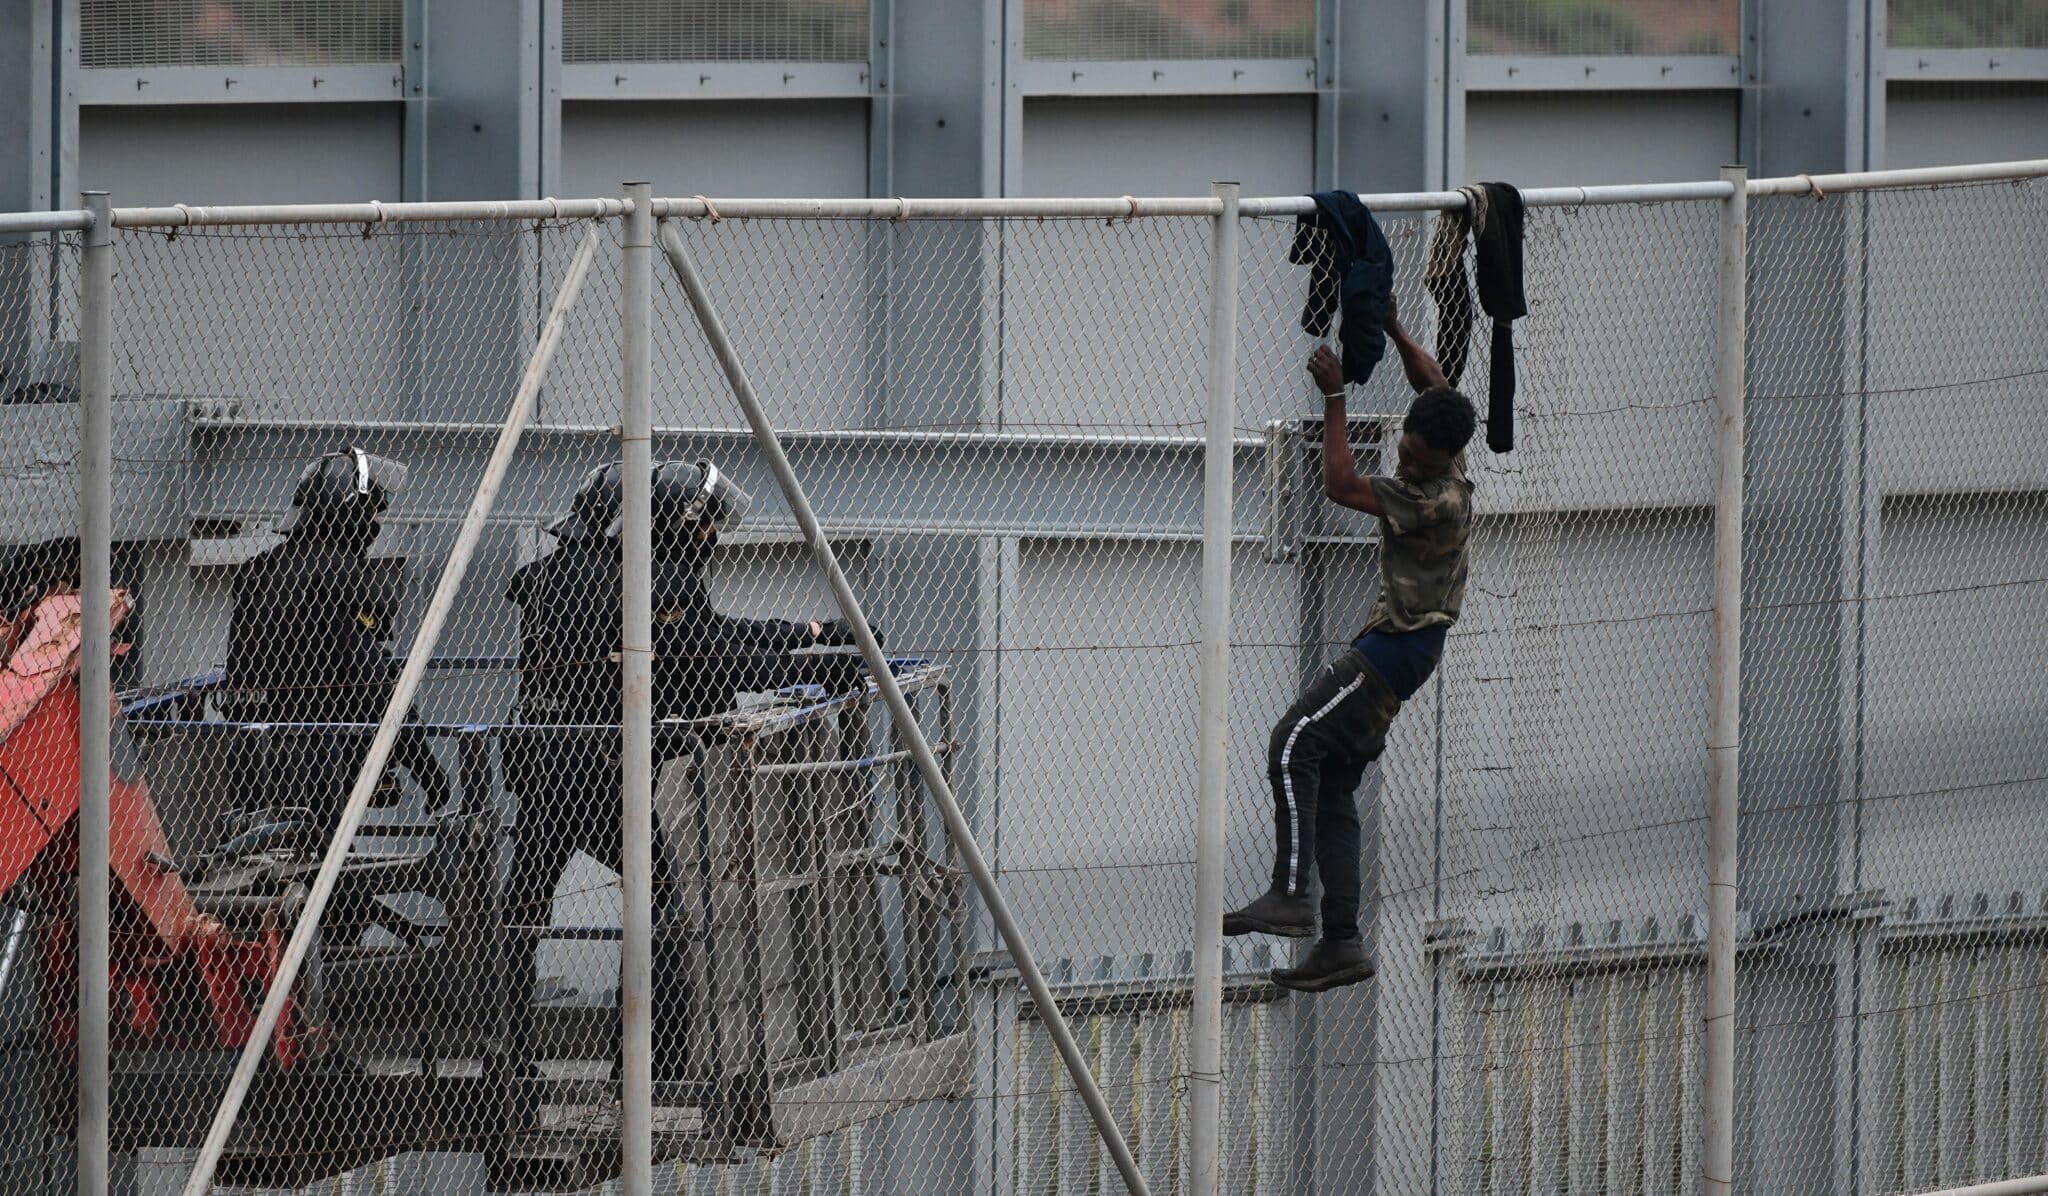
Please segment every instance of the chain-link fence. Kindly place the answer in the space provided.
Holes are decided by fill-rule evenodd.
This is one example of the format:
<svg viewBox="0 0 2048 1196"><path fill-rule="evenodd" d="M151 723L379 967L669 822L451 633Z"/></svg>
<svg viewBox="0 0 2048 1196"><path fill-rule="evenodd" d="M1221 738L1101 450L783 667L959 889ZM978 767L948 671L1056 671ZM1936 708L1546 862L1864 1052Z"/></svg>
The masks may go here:
<svg viewBox="0 0 2048 1196"><path fill-rule="evenodd" d="M1217 940L1196 927L1198 876L1219 875L1229 907L1267 888L1292 798L1269 772L1283 712L1357 637L1379 582L1381 525L1324 501L1294 201L1256 201L1219 229L1219 201L660 203L651 334L651 1106L628 1107L625 893L628 512L636 483L620 469L634 314L622 204L117 214L112 246L115 607L111 1146L122 1191L181 1190L253 1035L263 1057L212 1167L220 1190L351 1192L580 1191L618 1182L626 1122L648 1117L658 1191L1083 1193L1121 1190L1121 1175L942 806L956 800L1137 1170L1153 1192L1196 1190L1213 1141L1220 1192L1674 1192L1699 1183L1703 1108L1732 1101L1740 1189L1898 1193L2047 1170L2035 797L2044 769L2042 384L2048 189L2018 177L1937 187L1753 184L1747 213L1747 494L1716 483L1730 187L1529 192L1514 451L1471 447L1470 583L1439 668L1403 705L1355 797L1371 981L1313 996L1272 982L1309 942L1257 935L1223 940L1220 994L1204 980ZM0 248L9 600L0 990L9 1191L68 1191L75 1119L74 811L78 806L79 234L57 232ZM1713 660L1718 518L1742 526L1739 956L1733 1091L1713 1091L1705 1028ZM1487 323L1444 318L1472 259L1439 198L1382 205L1402 322L1478 396L1500 375ZM1203 561L1204 460L1223 451L1232 465L1226 857L1203 862L1198 832ZM1389 473L1412 389L1392 352L1347 409L1360 468ZM819 560L827 547L862 605L916 726L898 721ZM793 506L728 383L729 364L748 379L808 501ZM446 618L393 736L377 736L419 629ZM680 281L688 260L730 340L728 361ZM1234 385L1233 427L1208 418L1220 382ZM1236 318L1212 325L1219 271Z"/></svg>

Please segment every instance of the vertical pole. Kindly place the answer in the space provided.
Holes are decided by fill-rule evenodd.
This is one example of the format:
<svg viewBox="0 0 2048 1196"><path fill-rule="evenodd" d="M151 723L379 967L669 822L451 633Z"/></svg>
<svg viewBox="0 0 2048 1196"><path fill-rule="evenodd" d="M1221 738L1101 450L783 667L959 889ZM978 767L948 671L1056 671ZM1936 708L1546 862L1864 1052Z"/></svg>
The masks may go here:
<svg viewBox="0 0 2048 1196"><path fill-rule="evenodd" d="M688 298L699 325L746 418L756 444L798 522L806 544L820 566L885 703L944 822L952 844L976 886L1051 1039L1129 1193L1148 1196L1149 1189L1090 1068L975 839L944 770L907 701L773 429L696 268L674 226L665 224L660 231L660 245Z"/></svg>
<svg viewBox="0 0 2048 1196"><path fill-rule="evenodd" d="M635 182L624 187L630 209L625 218L621 289L623 394L621 418L623 571L622 702L622 852L623 942L621 964L622 1068L622 1177L624 1196L650 1196L652 1189L652 869L651 360L652 201L650 183Z"/></svg>
<svg viewBox="0 0 2048 1196"><path fill-rule="evenodd" d="M111 519L112 227L108 192L85 192L84 203L95 219L85 234L81 268L81 454L80 458L81 558L80 768L79 844L77 881L78 1087L76 1176L78 1196L105 1196L108 1190L110 880Z"/></svg>
<svg viewBox="0 0 2048 1196"><path fill-rule="evenodd" d="M1709 898L1701 1118L1700 1190L1704 1196L1725 1196L1732 1191L1733 1153L1735 972L1741 693L1740 685L1744 467L1744 402L1746 334L1746 167L1729 166L1720 173L1733 187L1723 206L1719 245L1719 302L1717 312L1716 416L1717 420L1714 538L1713 625L1710 695Z"/></svg>
<svg viewBox="0 0 2048 1196"><path fill-rule="evenodd" d="M1218 1186L1222 1074L1222 935L1230 648L1235 405L1236 296L1238 261L1238 183L1213 183L1211 192L1223 205L1212 226L1202 556L1200 591L1200 681L1198 727L1198 782L1194 956L1189 1058L1191 1192L1196 1196L1214 1196Z"/></svg>

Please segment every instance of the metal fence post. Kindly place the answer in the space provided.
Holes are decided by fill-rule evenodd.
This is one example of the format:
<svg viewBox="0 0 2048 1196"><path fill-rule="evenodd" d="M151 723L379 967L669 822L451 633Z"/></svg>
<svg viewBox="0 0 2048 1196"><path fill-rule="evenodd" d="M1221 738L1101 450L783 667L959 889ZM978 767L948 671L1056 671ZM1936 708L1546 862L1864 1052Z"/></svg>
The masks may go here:
<svg viewBox="0 0 2048 1196"><path fill-rule="evenodd" d="M1716 467L1713 567L1713 625L1710 693L1709 896L1701 1118L1700 1190L1704 1196L1725 1196L1732 1191L1733 1155L1735 973L1741 693L1740 681L1744 467L1744 405L1746 330L1747 170L1742 166L1723 167L1721 175L1733 188L1723 203L1719 242L1716 383Z"/></svg>
<svg viewBox="0 0 2048 1196"><path fill-rule="evenodd" d="M80 741L80 793L77 885L78 1083L76 1180L79 1196L105 1196L109 1179L109 1083L110 841L111 547L112 225L108 192L85 192L84 202L94 219L84 236L80 283L81 407L80 506L81 659L79 677Z"/></svg>
<svg viewBox="0 0 2048 1196"><path fill-rule="evenodd" d="M652 201L650 183L637 181L624 186L630 209L625 215L622 260L622 405L620 438L622 455L622 672L622 858L623 940L621 960L622 1067L622 1183L625 1196L652 1196L652 855L651 372Z"/></svg>
<svg viewBox="0 0 2048 1196"><path fill-rule="evenodd" d="M1191 1193L1212 1196L1218 1189L1222 1078L1222 938L1225 814L1228 785L1228 716L1232 563L1239 184L1219 181L1211 190L1223 205L1212 226L1202 554L1200 593L1200 679L1198 729L1198 784L1194 956L1189 1059Z"/></svg>

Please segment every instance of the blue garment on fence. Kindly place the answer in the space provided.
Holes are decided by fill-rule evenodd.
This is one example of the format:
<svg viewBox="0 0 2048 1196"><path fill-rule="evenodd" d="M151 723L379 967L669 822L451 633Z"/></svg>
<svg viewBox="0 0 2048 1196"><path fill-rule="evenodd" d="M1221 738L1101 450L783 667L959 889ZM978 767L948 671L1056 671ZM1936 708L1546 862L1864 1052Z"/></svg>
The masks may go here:
<svg viewBox="0 0 2048 1196"><path fill-rule="evenodd" d="M1327 335L1332 314L1341 310L1339 337L1344 379L1355 385L1365 383L1385 353L1385 318L1392 299L1394 271L1391 249L1376 219L1353 192L1323 191L1312 196L1317 209L1298 218L1296 234L1289 253L1290 262L1311 266L1308 297L1302 317L1302 328L1315 338Z"/></svg>

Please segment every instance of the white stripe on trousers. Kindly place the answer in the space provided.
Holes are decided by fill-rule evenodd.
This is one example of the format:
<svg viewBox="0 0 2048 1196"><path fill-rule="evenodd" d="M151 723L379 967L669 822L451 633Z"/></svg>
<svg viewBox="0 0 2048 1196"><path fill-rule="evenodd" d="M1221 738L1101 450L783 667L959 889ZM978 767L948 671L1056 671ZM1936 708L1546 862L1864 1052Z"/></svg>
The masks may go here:
<svg viewBox="0 0 2048 1196"><path fill-rule="evenodd" d="M1290 756L1297 738L1309 724L1322 718L1360 687L1364 679L1362 673L1319 709L1299 720L1284 744L1280 760L1283 790L1288 808L1291 831L1290 837L1287 893L1295 896L1298 885L1300 822L1292 785Z"/></svg>

